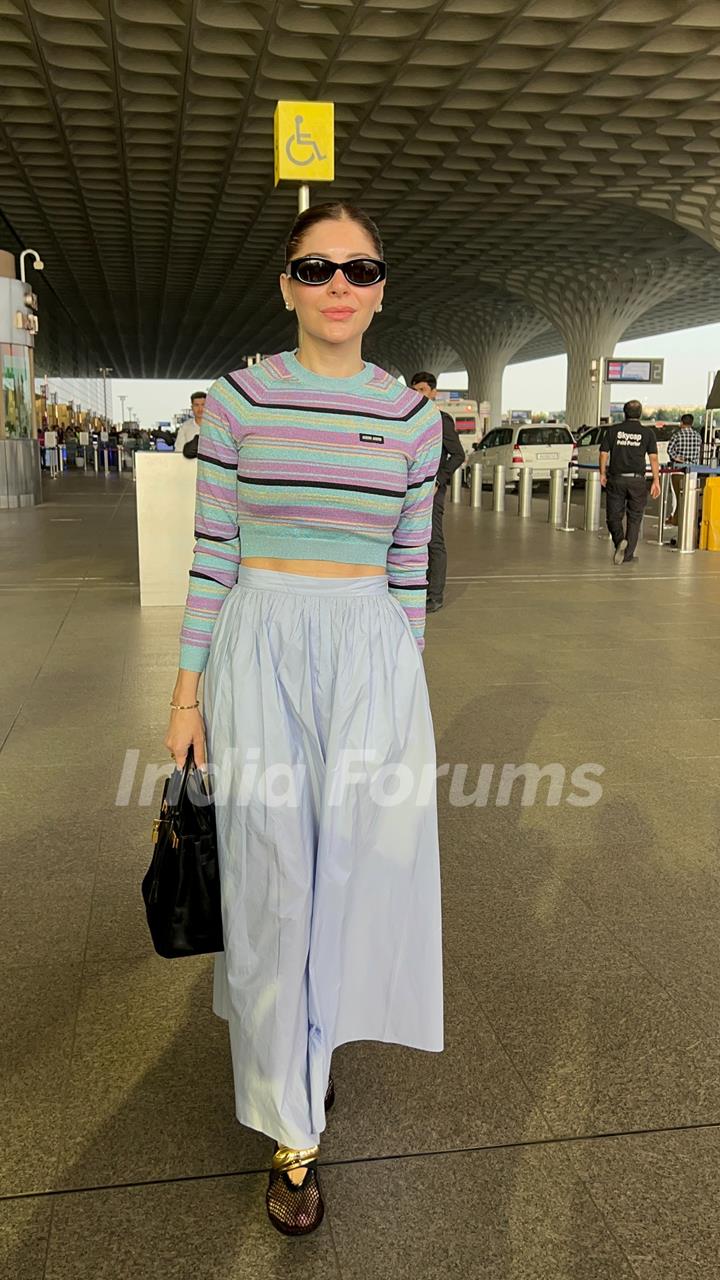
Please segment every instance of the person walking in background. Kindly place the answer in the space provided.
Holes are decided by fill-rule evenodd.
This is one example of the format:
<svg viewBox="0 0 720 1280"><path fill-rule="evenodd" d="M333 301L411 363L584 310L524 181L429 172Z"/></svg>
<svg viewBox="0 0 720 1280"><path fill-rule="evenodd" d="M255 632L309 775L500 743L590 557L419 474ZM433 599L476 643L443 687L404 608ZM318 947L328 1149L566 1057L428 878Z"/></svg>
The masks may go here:
<svg viewBox="0 0 720 1280"><path fill-rule="evenodd" d="M194 451L186 452L186 447L198 439L202 417L206 400L206 392L193 392L191 399L191 406L193 418L181 424L177 432L175 443L175 452L184 452L186 456L197 457L197 443L195 443Z"/></svg>
<svg viewBox="0 0 720 1280"><path fill-rule="evenodd" d="M702 447L702 439L700 435L694 428L694 415L687 413L682 415L679 429L674 432L668 443L668 457L671 465L685 468L689 465L699 466L701 461ZM668 525L677 526L681 486L683 475L674 472L670 477L675 496L675 512L667 521Z"/></svg>
<svg viewBox="0 0 720 1280"><path fill-rule="evenodd" d="M442 608L447 571L447 556L443 529L444 509L447 486L453 474L465 461L465 452L458 436L454 421L450 414L441 409L442 429L442 445L441 458L434 493L432 520L432 532L428 550L428 577L427 612L432 613ZM432 372L422 371L415 374L411 381L412 388L433 402L437 396L437 379Z"/></svg>
<svg viewBox="0 0 720 1280"><path fill-rule="evenodd" d="M606 490L606 513L607 525L614 543L614 561L617 565L633 562L647 499L646 468L646 456L650 461L652 472L651 496L655 499L660 496L660 477L655 429L641 423L642 405L638 400L625 403L623 423L607 427L600 444L600 483Z"/></svg>

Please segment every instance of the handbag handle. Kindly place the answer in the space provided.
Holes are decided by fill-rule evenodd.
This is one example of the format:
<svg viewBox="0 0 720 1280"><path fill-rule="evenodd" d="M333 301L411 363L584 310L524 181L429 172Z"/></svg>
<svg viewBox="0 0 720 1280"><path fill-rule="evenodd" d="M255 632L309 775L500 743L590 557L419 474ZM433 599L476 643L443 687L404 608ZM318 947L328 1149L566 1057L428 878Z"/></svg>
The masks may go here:
<svg viewBox="0 0 720 1280"><path fill-rule="evenodd" d="M195 769L194 754L192 744L190 744L181 773L179 789L177 796L173 804L168 803L166 812L166 816L176 813L182 808L186 794L190 772Z"/></svg>

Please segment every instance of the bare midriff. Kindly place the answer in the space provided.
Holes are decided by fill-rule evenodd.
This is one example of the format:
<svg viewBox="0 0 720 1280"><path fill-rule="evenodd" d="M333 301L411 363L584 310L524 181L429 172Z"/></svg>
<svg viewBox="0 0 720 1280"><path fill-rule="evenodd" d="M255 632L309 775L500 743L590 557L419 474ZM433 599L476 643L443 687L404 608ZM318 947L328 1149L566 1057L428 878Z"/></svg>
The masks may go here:
<svg viewBox="0 0 720 1280"><path fill-rule="evenodd" d="M313 577L344 578L349 577L384 576L384 570L377 566L350 564L326 561L254 557L242 559L242 566L285 573L291 573Z"/></svg>

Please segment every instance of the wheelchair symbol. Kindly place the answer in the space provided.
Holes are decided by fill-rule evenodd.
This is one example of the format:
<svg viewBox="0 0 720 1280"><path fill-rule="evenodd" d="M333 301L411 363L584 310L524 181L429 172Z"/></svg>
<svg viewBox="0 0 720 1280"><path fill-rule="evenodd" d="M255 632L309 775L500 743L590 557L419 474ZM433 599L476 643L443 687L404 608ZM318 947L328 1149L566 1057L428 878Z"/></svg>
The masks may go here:
<svg viewBox="0 0 720 1280"><path fill-rule="evenodd" d="M304 117L300 115L295 117L295 133L291 135L286 144L286 155L291 164L300 167L309 165L316 161L324 161L327 157L322 154L318 145L313 139L311 134L302 132L302 128ZM310 154L303 158L299 158L294 148L310 148Z"/></svg>

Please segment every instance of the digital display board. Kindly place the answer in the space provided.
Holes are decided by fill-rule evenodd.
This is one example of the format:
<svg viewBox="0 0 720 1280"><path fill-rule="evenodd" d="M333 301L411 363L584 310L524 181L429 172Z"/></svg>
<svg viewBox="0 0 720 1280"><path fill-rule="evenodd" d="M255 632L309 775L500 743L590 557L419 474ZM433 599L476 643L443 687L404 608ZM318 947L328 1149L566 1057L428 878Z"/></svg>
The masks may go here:
<svg viewBox="0 0 720 1280"><path fill-rule="evenodd" d="M465 417L457 416L455 419L455 426L458 434L469 433L474 433L476 429L476 417Z"/></svg>
<svg viewBox="0 0 720 1280"><path fill-rule="evenodd" d="M663 382L664 372L664 359L634 359L606 359L605 364L605 382L612 383L634 383L659 384Z"/></svg>

